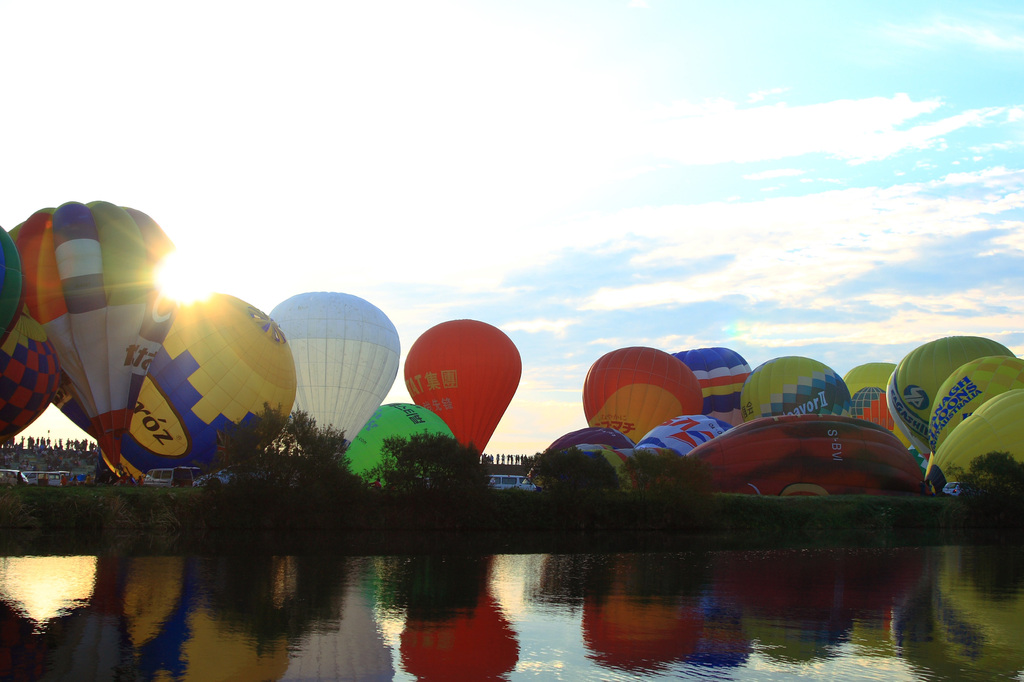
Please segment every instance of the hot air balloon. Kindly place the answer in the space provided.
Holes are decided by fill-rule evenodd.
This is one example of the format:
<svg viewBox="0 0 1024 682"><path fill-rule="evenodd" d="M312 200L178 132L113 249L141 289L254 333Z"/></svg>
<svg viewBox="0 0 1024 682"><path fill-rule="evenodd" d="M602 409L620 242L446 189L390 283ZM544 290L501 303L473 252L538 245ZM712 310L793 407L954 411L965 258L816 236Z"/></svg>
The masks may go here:
<svg viewBox="0 0 1024 682"><path fill-rule="evenodd" d="M766 361L756 368L747 379L741 392L743 417L747 421L761 417L772 416L815 414L832 415L849 415L850 393L842 379L831 368L816 360L798 356L785 356Z"/></svg>
<svg viewBox="0 0 1024 682"><path fill-rule="evenodd" d="M589 426L612 428L632 438L645 434L659 424L680 414L699 414L703 403L703 393L695 375L682 361L666 352L647 347L628 347L606 353L592 365L585 380L583 390L583 407Z"/></svg>
<svg viewBox="0 0 1024 682"><path fill-rule="evenodd" d="M886 389L889 380L896 367L896 363L880 362L870 362L855 367L846 373L843 378L851 395L850 416L856 418L863 419L887 428L908 448L918 461L923 472L928 460L927 453L923 455L914 447L907 436L898 428L889 410L886 394Z"/></svg>
<svg viewBox="0 0 1024 682"><path fill-rule="evenodd" d="M381 451L385 439L394 437L407 439L417 433L441 434L454 437L451 430L441 417L427 408L405 403L390 403L379 407L352 441L345 453L350 463L351 469L356 474L366 473L381 463Z"/></svg>
<svg viewBox="0 0 1024 682"><path fill-rule="evenodd" d="M929 420L938 389L951 373L966 362L981 357L998 355L1013 356L1012 352L1000 343L983 337L969 336L953 336L939 339L921 345L905 356L898 364L887 385L887 402L896 424L906 435L914 446L922 453L930 452L929 433Z"/></svg>
<svg viewBox="0 0 1024 682"><path fill-rule="evenodd" d="M598 427L587 427L563 435L556 439L547 449L552 450L564 450L576 445L587 444L607 445L613 448L623 448L630 449L635 447L634 441L615 429Z"/></svg>
<svg viewBox="0 0 1024 682"><path fill-rule="evenodd" d="M476 320L454 320L439 324L425 331L411 347L404 366L406 385L415 404L428 408L441 416L459 442L483 452L518 387L522 369L521 358L518 350L510 338L494 326Z"/></svg>
<svg viewBox="0 0 1024 682"><path fill-rule="evenodd" d="M731 426L728 422L705 415L682 415L662 423L650 431L636 444L635 449L664 448L671 450L679 455L686 455L697 446L725 433Z"/></svg>
<svg viewBox="0 0 1024 682"><path fill-rule="evenodd" d="M929 442L932 452L936 452L938 448L954 428L990 399L1008 390L1024 388L1024 360L1008 356L986 356L966 363L951 373L937 390L931 413L929 425Z"/></svg>
<svg viewBox="0 0 1024 682"><path fill-rule="evenodd" d="M0 228L0 337L16 323L20 314L20 308L22 296L23 280L21 260L13 239L6 231Z"/></svg>
<svg viewBox="0 0 1024 682"><path fill-rule="evenodd" d="M752 369L740 354L727 348L713 347L693 349L672 354L684 362L693 372L701 387L704 400L701 413L722 420L734 426L743 422L740 397L742 385Z"/></svg>
<svg viewBox="0 0 1024 682"><path fill-rule="evenodd" d="M307 412L322 426L331 426L343 432L349 441L362 428L391 389L398 372L400 345L398 334L390 319L378 308L362 298L338 292L310 292L296 295L277 305L270 314L287 336L294 358L298 384L295 408Z"/></svg>
<svg viewBox="0 0 1024 682"><path fill-rule="evenodd" d="M91 434L97 439L104 456L115 468L119 466L121 437L128 431L135 403L153 358L157 355L173 319L174 303L160 298L155 276L158 265L173 249L172 243L149 215L98 200L87 205L71 201L57 208L40 210L14 230L14 239L22 258L26 301L31 316L42 324L57 352L68 389L89 419Z"/></svg>
<svg viewBox="0 0 1024 682"><path fill-rule="evenodd" d="M235 297L223 294L213 294L208 299L180 306L163 348L154 360L139 396L129 432L121 441L122 464L134 476L155 468L181 466L206 466L212 464L217 454L220 435L232 425L244 423L262 411L265 404L286 414L291 413L296 391L296 376L292 355L285 338L273 321L257 308Z"/></svg>
<svg viewBox="0 0 1024 682"><path fill-rule="evenodd" d="M44 329L23 310L17 321L0 340L0 442L4 442L22 431L45 411L57 390L60 377L60 367L56 352L48 340Z"/></svg>
<svg viewBox="0 0 1024 682"><path fill-rule="evenodd" d="M953 466L967 471L972 461L979 456L992 452L1007 452L1017 461L1024 462L1024 389L1012 389L999 394L984 403L950 433L932 456L925 477L937 491L946 484L946 474Z"/></svg>
<svg viewBox="0 0 1024 682"><path fill-rule="evenodd" d="M888 430L865 421L844 416L811 414L760 418L745 423L693 449L688 456L703 459L711 466L715 483L721 492L775 495L894 494L919 494L922 477L918 465L903 445Z"/></svg>

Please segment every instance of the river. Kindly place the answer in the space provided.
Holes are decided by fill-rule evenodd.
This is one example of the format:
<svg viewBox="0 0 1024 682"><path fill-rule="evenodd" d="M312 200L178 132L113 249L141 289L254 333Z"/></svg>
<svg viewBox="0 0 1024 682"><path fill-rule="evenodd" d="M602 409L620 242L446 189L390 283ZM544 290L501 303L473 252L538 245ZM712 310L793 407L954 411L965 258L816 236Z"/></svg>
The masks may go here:
<svg viewBox="0 0 1024 682"><path fill-rule="evenodd" d="M1024 679L1024 541L1019 537L864 537L852 538L549 537L533 543L471 536L447 536L349 540L311 536L282 538L208 538L196 543L134 538L96 541L41 538L5 541L0 562L0 680L110 680L788 680L794 678L860 680Z"/></svg>

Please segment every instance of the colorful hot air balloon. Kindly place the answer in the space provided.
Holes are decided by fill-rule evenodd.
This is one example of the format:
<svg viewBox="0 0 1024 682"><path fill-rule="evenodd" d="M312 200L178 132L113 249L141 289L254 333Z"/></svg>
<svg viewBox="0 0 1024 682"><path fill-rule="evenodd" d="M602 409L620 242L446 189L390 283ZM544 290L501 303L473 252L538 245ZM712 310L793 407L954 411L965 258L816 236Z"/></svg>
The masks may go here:
<svg viewBox="0 0 1024 682"><path fill-rule="evenodd" d="M686 455L697 446L725 433L732 426L723 420L705 415L682 415L662 423L650 431L636 444L635 449L660 448L669 449L679 455Z"/></svg>
<svg viewBox="0 0 1024 682"><path fill-rule="evenodd" d="M405 403L390 403L379 407L352 441L345 453L350 463L351 469L356 474L366 473L381 463L381 451L385 439L394 437L407 439L416 433L441 434L454 437L451 430L441 417L427 408Z"/></svg>
<svg viewBox="0 0 1024 682"><path fill-rule="evenodd" d="M273 320L250 304L226 294L213 294L208 299L180 306L163 348L154 360L139 395L130 431L121 441L122 464L134 476L156 468L180 466L206 466L212 464L217 454L220 434L234 424L241 424L259 414L266 404L288 415L291 411L296 391L296 377L292 355L285 338Z"/></svg>
<svg viewBox="0 0 1024 682"><path fill-rule="evenodd" d="M798 356L785 356L766 361L756 368L747 379L741 392L743 417L747 421L761 417L797 414L849 415L850 393L842 379L831 368L816 360Z"/></svg>
<svg viewBox="0 0 1024 682"><path fill-rule="evenodd" d="M907 436L898 428L890 412L885 394L889 380L896 367L896 363L878 362L870 362L855 367L846 373L843 378L851 395L850 417L866 420L888 429L908 448L918 461L923 472L928 460L927 454L922 455L912 444Z"/></svg>
<svg viewBox="0 0 1024 682"><path fill-rule="evenodd" d="M743 422L740 397L742 386L751 369L745 359L736 352L726 348L713 347L693 349L672 354L684 362L693 372L701 387L704 400L701 413L722 420L734 426Z"/></svg>
<svg viewBox="0 0 1024 682"><path fill-rule="evenodd" d="M13 239L6 231L0 228L0 337L18 321L22 296L23 280L21 260Z"/></svg>
<svg viewBox="0 0 1024 682"><path fill-rule="evenodd" d="M60 367L56 352L47 339L45 330L23 310L17 321L0 340L0 442L4 442L22 431L45 411L58 388L60 376Z"/></svg>
<svg viewBox="0 0 1024 682"><path fill-rule="evenodd" d="M951 373L937 390L931 413L929 425L929 442L932 452L937 452L938 448L955 427L964 421L983 404L997 395L1013 389L1024 389L1024 360L1009 356L986 356L966 363Z"/></svg>
<svg viewBox="0 0 1024 682"><path fill-rule="evenodd" d="M310 292L296 295L277 305L270 314L287 336L294 358L298 384L295 408L307 412L322 426L331 426L343 432L349 441L355 436L379 406L392 387L398 371L400 348L398 333L391 321L381 310L362 298L340 292Z"/></svg>
<svg viewBox="0 0 1024 682"><path fill-rule="evenodd" d="M695 374L682 361L666 352L647 347L628 347L606 353L592 365L585 379L583 390L583 407L588 424L593 427L613 428L632 438L641 436L659 424L680 414L699 414L703 403L703 393Z"/></svg>
<svg viewBox="0 0 1024 682"><path fill-rule="evenodd" d="M899 494L919 494L922 477L918 464L906 449L890 431L869 422L844 416L809 414L759 418L745 423L694 449L689 455L706 461L712 468L713 480L721 492L773 495Z"/></svg>
<svg viewBox="0 0 1024 682"><path fill-rule="evenodd" d="M955 336L938 339L921 345L905 356L898 364L887 386L887 402L896 424L906 435L914 446L922 453L930 452L929 433L929 420L938 389L951 373L968 361L986 356L1013 356L1012 352L1000 343L983 337L969 336Z"/></svg>
<svg viewBox="0 0 1024 682"><path fill-rule="evenodd" d="M518 388L522 369L520 354L512 340L499 329L486 323L473 320L454 320L439 324L425 331L411 347L404 366L406 385L414 402L435 412L448 424L457 440L464 445L471 445L482 453Z"/></svg>
<svg viewBox="0 0 1024 682"><path fill-rule="evenodd" d="M115 468L119 466L121 437L128 431L134 407L145 376L170 327L175 305L159 296L155 271L174 246L153 219L138 211L99 201L87 205L75 202L37 212L15 230L15 242L22 257L26 300L31 316L42 324L57 352L69 391L90 421L89 431L97 440L107 461Z"/></svg>
<svg viewBox="0 0 1024 682"><path fill-rule="evenodd" d="M563 435L555 440L547 449L552 450L564 450L576 445L587 444L607 445L615 449L631 449L635 447L634 441L616 429L597 427L587 427Z"/></svg>
<svg viewBox="0 0 1024 682"><path fill-rule="evenodd" d="M953 466L967 471L972 461L979 456L992 452L1007 452L1017 461L1024 462L1024 389L1013 389L998 394L980 406L945 438L931 458L925 476L936 490L941 490L946 482L946 474Z"/></svg>

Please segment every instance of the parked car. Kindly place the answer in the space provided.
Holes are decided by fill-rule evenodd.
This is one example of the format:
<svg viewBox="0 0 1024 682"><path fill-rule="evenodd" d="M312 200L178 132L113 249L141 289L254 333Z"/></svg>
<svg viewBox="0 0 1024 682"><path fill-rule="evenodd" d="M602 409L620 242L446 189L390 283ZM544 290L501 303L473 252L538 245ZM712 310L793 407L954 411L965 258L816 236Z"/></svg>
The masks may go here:
<svg viewBox="0 0 1024 682"><path fill-rule="evenodd" d="M0 486L14 486L28 483L27 479L20 470L12 469L0 469Z"/></svg>
<svg viewBox="0 0 1024 682"><path fill-rule="evenodd" d="M28 484L33 485L61 486L62 482L70 482L72 475L70 471L31 471L27 472L22 472Z"/></svg>
<svg viewBox="0 0 1024 682"><path fill-rule="evenodd" d="M942 489L943 495L958 496L963 492L963 487L960 482L947 482Z"/></svg>
<svg viewBox="0 0 1024 682"><path fill-rule="evenodd" d="M168 487L190 487L194 485L195 481L201 474L199 467L174 467L172 468L162 468L152 469L146 472L143 485L147 486Z"/></svg>
<svg viewBox="0 0 1024 682"><path fill-rule="evenodd" d="M540 489L530 481L526 476L516 475L489 475L488 487L495 489L519 489L535 491Z"/></svg>

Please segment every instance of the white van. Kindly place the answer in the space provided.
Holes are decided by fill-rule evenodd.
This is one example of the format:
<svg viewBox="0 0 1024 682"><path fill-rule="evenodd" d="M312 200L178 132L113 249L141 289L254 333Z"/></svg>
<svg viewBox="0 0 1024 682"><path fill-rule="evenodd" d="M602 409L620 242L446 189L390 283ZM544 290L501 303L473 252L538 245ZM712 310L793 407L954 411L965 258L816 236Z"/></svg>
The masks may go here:
<svg viewBox="0 0 1024 682"><path fill-rule="evenodd" d="M70 482L72 478L71 471L30 471L26 472L22 472L28 484L33 485L39 485L58 486L62 485L62 480L65 482Z"/></svg>
<svg viewBox="0 0 1024 682"><path fill-rule="evenodd" d="M168 487L190 487L194 485L194 480L200 476L200 469L197 467L175 467L173 468L162 468L152 469L146 472L143 485L147 486Z"/></svg>
<svg viewBox="0 0 1024 682"><path fill-rule="evenodd" d="M488 486L493 489L518 489L534 491L538 490L537 486L530 482L525 476L515 475L489 475Z"/></svg>

